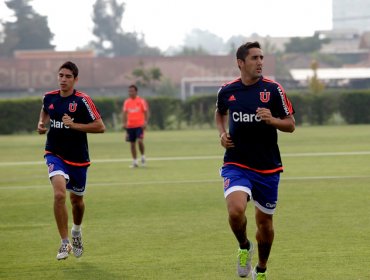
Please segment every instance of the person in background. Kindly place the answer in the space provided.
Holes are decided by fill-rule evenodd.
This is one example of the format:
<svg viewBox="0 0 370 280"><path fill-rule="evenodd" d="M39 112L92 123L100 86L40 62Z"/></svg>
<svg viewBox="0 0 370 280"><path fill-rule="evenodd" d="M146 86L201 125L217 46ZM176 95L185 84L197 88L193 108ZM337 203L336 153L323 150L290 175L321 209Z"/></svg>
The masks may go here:
<svg viewBox="0 0 370 280"><path fill-rule="evenodd" d="M149 116L149 109L147 103L145 99L138 96L138 89L136 85L129 85L128 92L129 96L124 102L122 108L122 119L123 127L126 131L126 141L130 143L130 149L133 161L130 167L135 168L139 166L137 156L136 142L137 143L141 156L141 165L145 167L146 161L145 155L144 136L144 131L147 127Z"/></svg>

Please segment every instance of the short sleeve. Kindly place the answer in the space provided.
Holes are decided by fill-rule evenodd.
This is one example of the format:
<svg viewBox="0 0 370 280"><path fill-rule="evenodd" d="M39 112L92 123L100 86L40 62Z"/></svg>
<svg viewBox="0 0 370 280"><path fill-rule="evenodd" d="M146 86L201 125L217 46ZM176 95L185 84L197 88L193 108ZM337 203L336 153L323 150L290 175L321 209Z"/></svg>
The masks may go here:
<svg viewBox="0 0 370 280"><path fill-rule="evenodd" d="M125 100L122 105L122 112L126 112L127 110L127 100Z"/></svg>
<svg viewBox="0 0 370 280"><path fill-rule="evenodd" d="M143 112L147 112L148 110L148 105L146 100L144 99L142 99L141 102Z"/></svg>
<svg viewBox="0 0 370 280"><path fill-rule="evenodd" d="M226 114L228 110L227 103L226 104L223 92L223 88L221 87L218 92L217 97L216 106L217 110L220 114L224 115Z"/></svg>
<svg viewBox="0 0 370 280"><path fill-rule="evenodd" d="M276 101L274 104L274 115L275 115L281 118L294 114L294 110L292 104L288 98L284 89L280 84L276 84L276 93L275 91L276 97Z"/></svg>
<svg viewBox="0 0 370 280"><path fill-rule="evenodd" d="M97 108L92 100L89 96L85 95L81 100L83 105L82 107L86 109L89 121L91 121L91 122L101 118L101 116Z"/></svg>

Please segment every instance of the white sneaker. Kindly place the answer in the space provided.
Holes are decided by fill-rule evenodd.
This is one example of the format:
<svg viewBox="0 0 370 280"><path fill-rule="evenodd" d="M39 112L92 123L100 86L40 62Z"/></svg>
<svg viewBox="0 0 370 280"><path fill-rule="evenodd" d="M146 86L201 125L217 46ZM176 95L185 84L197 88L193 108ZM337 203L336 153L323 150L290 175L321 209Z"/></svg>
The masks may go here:
<svg viewBox="0 0 370 280"><path fill-rule="evenodd" d="M131 168L138 168L139 167L137 163L134 163L129 166Z"/></svg>
<svg viewBox="0 0 370 280"><path fill-rule="evenodd" d="M63 260L68 258L69 254L70 253L72 249L72 245L69 243L62 243L56 256L57 260Z"/></svg>
<svg viewBox="0 0 370 280"><path fill-rule="evenodd" d="M238 253L237 270L239 277L248 277L250 274L252 270L251 260L252 258L254 248L252 242L250 242L250 248L249 250L245 249L238 249Z"/></svg>
<svg viewBox="0 0 370 280"><path fill-rule="evenodd" d="M145 167L146 165L146 159L145 158L141 158L141 166Z"/></svg>
<svg viewBox="0 0 370 280"><path fill-rule="evenodd" d="M78 236L72 236L72 248L74 256L78 258L82 256L84 249L82 240L82 236L80 235Z"/></svg>

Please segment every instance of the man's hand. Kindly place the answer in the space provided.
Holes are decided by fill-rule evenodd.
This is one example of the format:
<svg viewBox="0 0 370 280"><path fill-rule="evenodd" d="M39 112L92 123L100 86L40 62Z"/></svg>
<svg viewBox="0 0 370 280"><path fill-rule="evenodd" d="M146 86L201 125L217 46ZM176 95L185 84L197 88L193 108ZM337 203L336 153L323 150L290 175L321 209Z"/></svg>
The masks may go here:
<svg viewBox="0 0 370 280"><path fill-rule="evenodd" d="M221 145L226 149L235 147L235 146L229 134L225 132L221 134L220 139Z"/></svg>
<svg viewBox="0 0 370 280"><path fill-rule="evenodd" d="M66 128L73 128L73 124L74 124L73 120L69 115L65 114L64 115L62 118L63 123Z"/></svg>
<svg viewBox="0 0 370 280"><path fill-rule="evenodd" d="M41 121L39 121L38 124L37 128L37 132L40 134L44 134L46 133L48 129L46 128L44 123Z"/></svg>
<svg viewBox="0 0 370 280"><path fill-rule="evenodd" d="M275 119L272 115L270 110L266 108L257 108L256 112L258 117L262 118L260 119L264 121L266 122L264 123L271 125Z"/></svg>

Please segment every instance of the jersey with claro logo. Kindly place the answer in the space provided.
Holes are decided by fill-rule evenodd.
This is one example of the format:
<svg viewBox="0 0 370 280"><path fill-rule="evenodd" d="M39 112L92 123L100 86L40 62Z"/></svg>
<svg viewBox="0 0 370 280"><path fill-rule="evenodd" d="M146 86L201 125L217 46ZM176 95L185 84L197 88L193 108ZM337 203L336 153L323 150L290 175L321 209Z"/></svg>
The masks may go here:
<svg viewBox="0 0 370 280"><path fill-rule="evenodd" d="M45 94L43 100L43 111L48 114L50 118L50 124L45 149L46 153L52 153L59 157L68 164L78 166L88 166L90 163L87 136L86 132L83 132L71 129L63 123L62 118L65 114L69 115L75 123L81 123L86 124L101 118L100 114L92 100L87 94L74 90L73 94L67 97L62 97L59 89Z"/></svg>
<svg viewBox="0 0 370 280"><path fill-rule="evenodd" d="M269 174L283 171L283 167L279 151L277 129L270 125L268 125L258 117L256 112L257 108L269 108L273 117L282 118L294 114L294 110L282 86L276 82L267 78L261 77L255 84L247 86L243 84L240 78L225 84L219 89L216 105L219 113L223 115L228 114L229 130L230 135L235 147L225 150L224 161L225 165L232 164L261 173Z"/></svg>

